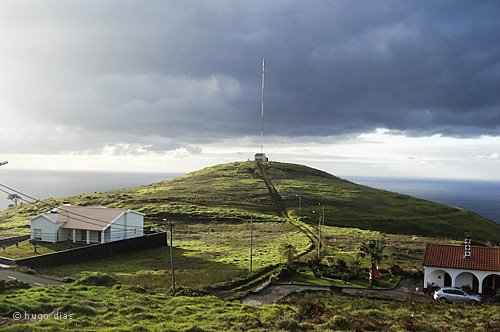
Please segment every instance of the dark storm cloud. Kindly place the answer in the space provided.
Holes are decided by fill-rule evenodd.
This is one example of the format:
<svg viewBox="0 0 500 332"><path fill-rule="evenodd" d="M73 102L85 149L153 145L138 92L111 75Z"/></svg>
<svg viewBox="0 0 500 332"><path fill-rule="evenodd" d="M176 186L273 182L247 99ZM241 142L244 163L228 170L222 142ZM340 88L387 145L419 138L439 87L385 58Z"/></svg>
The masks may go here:
<svg viewBox="0 0 500 332"><path fill-rule="evenodd" d="M147 137L155 137L150 150L157 150L163 146L176 147L259 133L259 60L266 57L266 133L284 137L344 135L371 131L381 127L413 136L439 134L459 137L500 134L500 3L493 1L291 1L151 1L138 3L134 1L78 2L55 1L37 2L11 1L0 4L1 27L0 40L4 41L4 64L13 78L0 95L6 104L42 123L53 123L87 133L81 138L68 143L68 149L89 149L104 143L134 143L142 146Z"/></svg>

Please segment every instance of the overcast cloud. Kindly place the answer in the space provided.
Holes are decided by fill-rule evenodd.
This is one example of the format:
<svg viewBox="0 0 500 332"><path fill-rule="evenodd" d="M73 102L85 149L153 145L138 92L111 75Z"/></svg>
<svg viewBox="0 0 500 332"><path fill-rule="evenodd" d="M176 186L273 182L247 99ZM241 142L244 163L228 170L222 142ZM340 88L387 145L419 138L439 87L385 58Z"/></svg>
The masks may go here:
<svg viewBox="0 0 500 332"><path fill-rule="evenodd" d="M57 153L68 151L87 153L113 146L115 154L181 150L196 154L201 152L199 145L259 134L260 58L266 57L266 133L288 142L304 135L309 139L360 134L383 128L408 136L428 136L436 134L455 137L500 136L500 3L496 1L125 1L4 1L0 2L0 118L3 134L0 150L5 153Z"/></svg>

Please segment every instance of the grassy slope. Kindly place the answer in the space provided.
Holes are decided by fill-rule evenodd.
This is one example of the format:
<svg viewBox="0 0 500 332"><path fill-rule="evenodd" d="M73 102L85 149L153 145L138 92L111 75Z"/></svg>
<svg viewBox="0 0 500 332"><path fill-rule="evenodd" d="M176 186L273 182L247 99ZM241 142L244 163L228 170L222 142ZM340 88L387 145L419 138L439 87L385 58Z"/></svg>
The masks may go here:
<svg viewBox="0 0 500 332"><path fill-rule="evenodd" d="M316 224L318 219L312 210L318 210L318 202L325 206L325 219L327 225L354 227L398 234L416 234L426 236L451 237L461 239L465 231L471 232L474 238L485 241L500 242L500 225L469 211L448 206L409 196L362 186L336 177L327 173L301 165L272 162L266 166L268 176L282 196L289 211L293 214L301 217L304 221ZM302 197L302 210L298 211L298 201L296 194Z"/></svg>
<svg viewBox="0 0 500 332"><path fill-rule="evenodd" d="M445 305L439 303L423 304L407 302L394 302L337 296L292 297L286 303L269 306L253 306L240 303L220 300L214 297L172 297L160 294L141 294L126 286L100 287L66 285L61 287L37 287L26 290L13 291L3 295L3 301L0 301L0 325L3 331L187 331L355 331L497 331L500 323L500 312L496 305L468 306L469 307ZM36 322L22 321L15 321L11 318L15 312L35 314L55 314L56 310L60 317L67 314L66 318L50 318Z"/></svg>
<svg viewBox="0 0 500 332"><path fill-rule="evenodd" d="M174 259L178 286L201 287L242 277L248 276L249 260L249 225L241 223L189 223L176 223L174 230ZM122 284L139 285L150 288L171 288L171 275L169 253L167 248L162 247L151 249L119 254L109 258L46 268L35 269L39 273L58 278L69 276L78 278L89 272L98 272L116 275ZM281 263L282 259L279 252L281 243L289 243L295 246L299 253L305 252L309 245L308 238L293 226L285 223L264 223L254 223L253 240L253 271L255 272L268 266Z"/></svg>
<svg viewBox="0 0 500 332"><path fill-rule="evenodd" d="M292 214L301 216L304 221L314 223L317 218L312 212L318 202L326 206L326 223L330 225L354 227L381 231L387 233L416 234L426 236L441 236L462 239L464 231L471 231L474 238L485 241L500 242L500 226L471 212L420 199L358 185L318 170L301 165L272 162L265 165L267 175L283 198L288 209ZM141 187L79 196L68 198L74 205L92 205L99 204L111 207L127 207L146 213L150 220L160 220L164 218L171 218L176 220L189 219L204 221L218 220L229 221L246 221L251 216L258 220L280 220L276 213L276 205L271 198L264 182L261 178L254 162L238 162L209 167L178 178ZM39 212L47 211L47 206L25 206L0 212L0 233L26 233L29 217ZM298 212L297 205L297 194L303 198L303 210ZM64 200L46 200L53 207Z"/></svg>

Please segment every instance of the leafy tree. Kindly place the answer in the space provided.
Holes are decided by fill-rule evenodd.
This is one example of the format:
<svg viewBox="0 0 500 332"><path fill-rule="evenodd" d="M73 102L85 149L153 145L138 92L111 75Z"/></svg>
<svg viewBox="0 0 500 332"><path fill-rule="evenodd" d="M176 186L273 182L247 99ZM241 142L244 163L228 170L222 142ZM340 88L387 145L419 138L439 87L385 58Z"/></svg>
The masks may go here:
<svg viewBox="0 0 500 332"><path fill-rule="evenodd" d="M15 206L19 205L18 204L18 201L22 199L22 197L17 194L13 193L15 194L9 194L7 198L8 199L13 201Z"/></svg>
<svg viewBox="0 0 500 332"><path fill-rule="evenodd" d="M287 265L289 266L293 265L295 258L295 257L297 254L297 249L291 244L283 244L281 247L281 253L282 255L285 259Z"/></svg>
<svg viewBox="0 0 500 332"><path fill-rule="evenodd" d="M378 284L378 282L375 276L376 276L377 265L384 259L388 257L382 254L385 247L381 241L377 240L371 240L367 243L364 243L358 250L357 256L360 258L369 258L371 265L370 269L371 273L370 280L370 288Z"/></svg>

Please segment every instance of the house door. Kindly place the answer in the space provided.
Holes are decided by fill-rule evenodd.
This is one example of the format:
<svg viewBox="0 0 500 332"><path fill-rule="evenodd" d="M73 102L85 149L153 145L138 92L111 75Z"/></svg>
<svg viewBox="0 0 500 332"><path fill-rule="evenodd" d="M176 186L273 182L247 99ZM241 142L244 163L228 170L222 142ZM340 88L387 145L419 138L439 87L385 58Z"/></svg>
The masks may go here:
<svg viewBox="0 0 500 332"><path fill-rule="evenodd" d="M451 276L447 273L445 273L444 278L444 287L450 287L452 284Z"/></svg>
<svg viewBox="0 0 500 332"><path fill-rule="evenodd" d="M87 231L85 230L81 230L81 240L82 242L86 242L87 240Z"/></svg>

